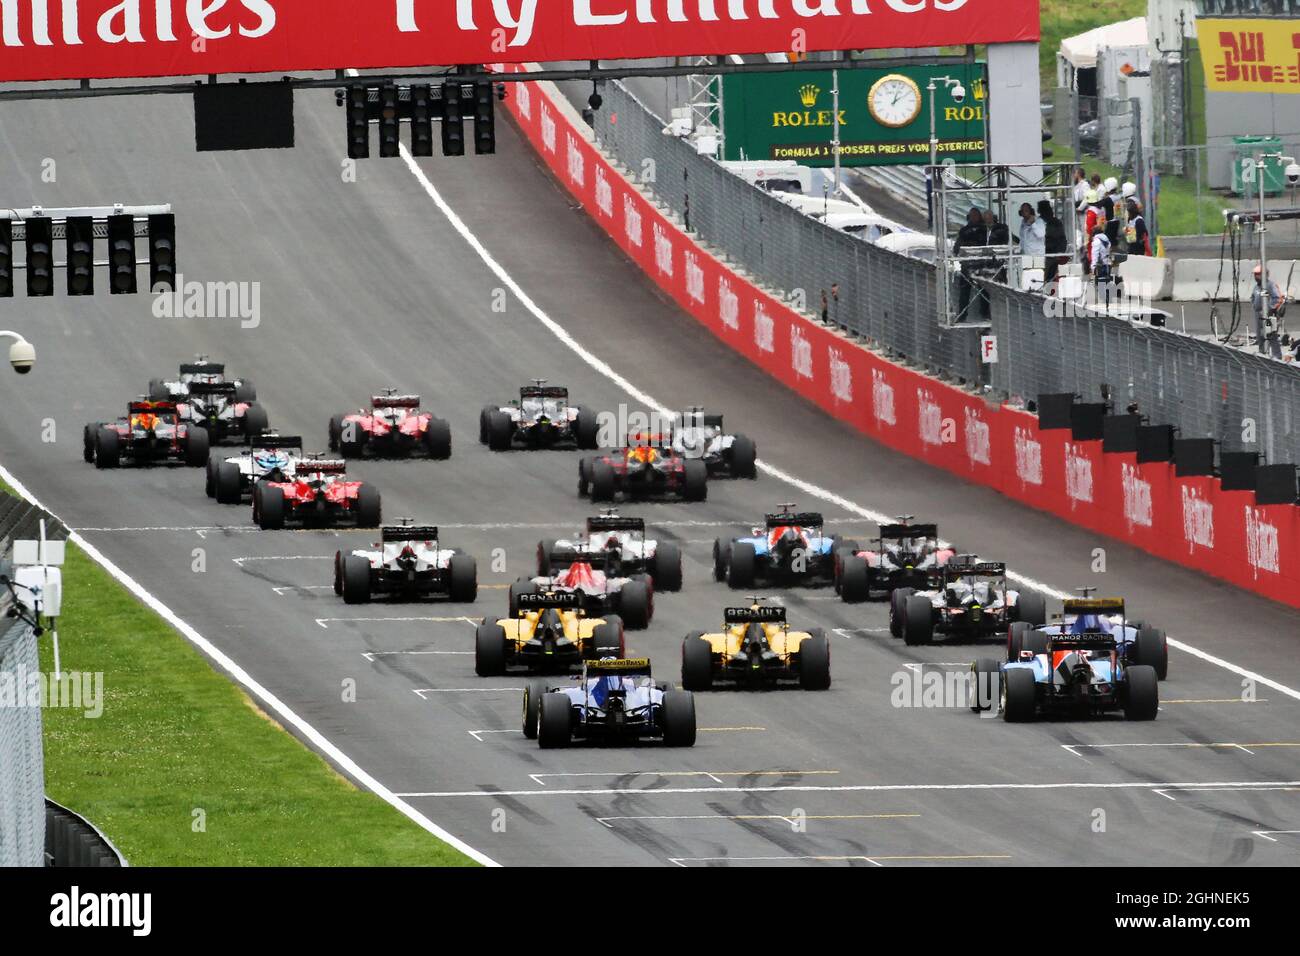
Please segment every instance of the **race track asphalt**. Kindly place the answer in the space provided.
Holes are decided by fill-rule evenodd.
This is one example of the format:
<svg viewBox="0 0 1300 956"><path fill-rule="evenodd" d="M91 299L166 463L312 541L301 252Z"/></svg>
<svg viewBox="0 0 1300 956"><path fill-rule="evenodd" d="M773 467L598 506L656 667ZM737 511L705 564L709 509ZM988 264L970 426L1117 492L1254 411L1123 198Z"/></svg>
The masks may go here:
<svg viewBox="0 0 1300 956"><path fill-rule="evenodd" d="M261 324L249 329L230 319L155 319L149 296L111 297L103 290L93 299L0 300L0 325L24 332L40 350L36 372L5 383L0 461L45 503L373 775L428 817L505 864L1252 864L1295 865L1300 858L1300 661L1297 613L1073 527L873 444L763 376L667 301L548 177L509 123L500 123L497 157L420 160L430 182L535 306L636 387L669 404L700 403L727 414L728 428L754 436L764 461L841 498L830 502L775 477L711 484L707 503L627 506L687 553L685 590L660 597L652 629L629 634L629 649L652 657L658 675L676 682L682 635L712 625L735 596L710 579L711 539L740 533L781 501L824 511L833 529L864 539L874 527L855 508L936 519L944 536L1063 592L1086 584L1128 598L1131 611L1206 654L1274 681L1244 695L1240 672L1174 649L1159 719L1142 725L1115 719L1010 725L955 707L895 707L894 680L959 669L986 652L969 646L908 648L888 636L883 604L845 606L829 591L782 591L795 625L824 627L832 636L832 689L699 694L699 744L686 751L651 746L540 751L518 733L521 678L482 680L473 675L472 627L459 618L504 613L506 584L531 567L536 540L576 529L592 508L577 497L574 452L492 454L476 443L478 409L535 377L569 385L575 400L608 413L634 401L550 331L451 225L401 159L363 161L357 183L343 179L343 119L328 93L299 94L295 151L195 155L189 104L178 97L5 106L0 138L10 205L172 202L179 218L179 265L187 280L260 282ZM323 448L328 418L386 385L417 392L454 426L452 460L359 464L354 471L382 488L385 514L440 524L447 541L478 556L482 589L477 605L345 605L329 590L332 552L368 541L369 533L257 532L246 508L220 507L205 497L198 469L96 471L79 458L82 424L116 416L147 382L201 351L254 381L275 425ZM56 183L42 181L45 158L55 160ZM1096 548L1105 548L1106 573L1093 573ZM346 681L356 681L357 701L344 702Z"/></svg>

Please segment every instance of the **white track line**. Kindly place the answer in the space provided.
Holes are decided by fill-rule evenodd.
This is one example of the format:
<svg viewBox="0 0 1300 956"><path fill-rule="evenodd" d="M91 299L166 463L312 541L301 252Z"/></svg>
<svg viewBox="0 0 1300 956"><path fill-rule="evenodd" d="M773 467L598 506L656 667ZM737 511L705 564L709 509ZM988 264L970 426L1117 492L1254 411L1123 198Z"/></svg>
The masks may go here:
<svg viewBox="0 0 1300 956"><path fill-rule="evenodd" d="M642 405L667 416L673 410L639 388L584 346L566 329L548 315L492 255L459 215L450 207L405 146L401 144L401 156L414 177L443 215L488 268L538 321L594 371L606 378ZM844 511L876 524L894 520L891 516L875 511L761 460L756 465L761 471L788 484L808 496L835 505ZM1300 700L1300 691L1241 667L1173 638L1168 638L1168 644L1214 665ZM1078 596L1009 570L1006 576L1015 582L1060 600Z"/></svg>

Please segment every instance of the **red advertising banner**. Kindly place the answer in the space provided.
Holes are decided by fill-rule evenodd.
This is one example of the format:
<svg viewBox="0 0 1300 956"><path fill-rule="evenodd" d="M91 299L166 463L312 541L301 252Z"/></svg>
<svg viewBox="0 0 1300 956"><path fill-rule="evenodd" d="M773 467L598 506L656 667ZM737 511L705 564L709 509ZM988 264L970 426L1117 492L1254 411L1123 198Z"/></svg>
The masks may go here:
<svg viewBox="0 0 1300 956"><path fill-rule="evenodd" d="M945 46L1038 40L1038 0L362 0L0 0L0 82L376 68L778 52Z"/></svg>

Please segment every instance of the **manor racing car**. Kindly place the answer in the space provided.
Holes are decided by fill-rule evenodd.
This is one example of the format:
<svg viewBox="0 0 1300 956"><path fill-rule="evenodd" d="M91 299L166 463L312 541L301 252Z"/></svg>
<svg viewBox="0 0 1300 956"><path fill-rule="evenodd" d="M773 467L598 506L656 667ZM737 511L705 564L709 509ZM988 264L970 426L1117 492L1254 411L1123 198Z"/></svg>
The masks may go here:
<svg viewBox="0 0 1300 956"><path fill-rule="evenodd" d="M880 525L874 548L862 550L855 542L844 542L837 551L835 558L835 575L836 587L845 602L867 601L874 592L891 592L900 587L927 588L931 573L945 566L956 552L951 548L940 545L936 524L908 524L909 518L902 518L899 523Z"/></svg>
<svg viewBox="0 0 1300 956"><path fill-rule="evenodd" d="M252 495L253 521L264 530L277 530L287 526L330 527L348 526L362 528L378 528L382 517L380 491L371 484L346 479L346 461L304 458L297 463L294 474L283 481L264 480L254 485Z"/></svg>
<svg viewBox="0 0 1300 956"><path fill-rule="evenodd" d="M517 611L521 595L543 592L563 592L577 596L586 612L592 614L618 613L628 629L643 629L649 626L654 614L654 590L652 580L644 572L624 577L619 568L617 554L596 552L575 555L569 565L555 569L553 574L530 579L520 579L510 586L509 607L512 614Z"/></svg>
<svg viewBox="0 0 1300 956"><path fill-rule="evenodd" d="M683 747L694 745L696 738L696 715L693 695L688 691L674 689L669 685L658 685L653 679L649 659L605 659L585 663L582 672L571 684L555 686L532 682L525 690L523 705L523 733L527 739L537 739L541 748L567 747L575 738L613 743L642 739L660 739L666 746Z"/></svg>
<svg viewBox="0 0 1300 956"><path fill-rule="evenodd" d="M620 494L630 498L669 497L687 501L704 501L707 497L708 468L702 460L687 458L671 446L669 438L657 433L637 433L630 436L626 446L595 457L580 460L578 490L581 496L589 496L593 502L613 501Z"/></svg>
<svg viewBox="0 0 1300 956"><path fill-rule="evenodd" d="M897 588L890 594L890 633L912 645L929 644L936 634L952 639L971 640L1005 635L1012 622L1023 622L1032 627L1046 624L1046 600L1037 592L1020 592L1007 587L1005 563L983 562L969 554L955 557L931 577L928 588L918 591L910 587Z"/></svg>
<svg viewBox="0 0 1300 956"><path fill-rule="evenodd" d="M1117 598L1073 599L1065 601L1063 614L1051 625L1038 627L1026 622L1012 623L1008 630L1007 659L1014 662L1025 650L1035 654L1041 653L1046 641L1052 636L1071 633L1078 629L1101 629L1115 637L1119 652L1128 662L1153 666L1160 681L1166 679L1168 672L1168 641L1164 631L1140 621L1130 621L1125 617L1124 600ZM1099 602L1100 612L1089 610L1088 600Z"/></svg>
<svg viewBox="0 0 1300 956"><path fill-rule="evenodd" d="M816 585L833 583L834 554L840 545L839 535L825 536L823 515L813 512L801 513L793 511L794 505L786 504L779 513L765 515L765 526L754 528L751 536L715 540L713 554L715 581L724 581L733 589L752 588L756 583Z"/></svg>
<svg viewBox="0 0 1300 956"><path fill-rule="evenodd" d="M1066 623L1025 633L1024 643L1015 658L1004 663L984 657L971 665L974 688L970 707L978 712L994 707L993 691L997 690L996 707L1007 722L1030 721L1040 715L1089 717L1121 710L1129 720L1155 720L1159 705L1159 679L1154 665L1137 661L1132 644L1111 624L1110 615L1124 616L1122 599L1085 599L1065 601Z"/></svg>
<svg viewBox="0 0 1300 956"><path fill-rule="evenodd" d="M480 415L480 441L494 451L507 451L515 448L534 449L540 448L573 447L580 449L594 449L598 447L598 422L595 414L584 408L570 405L568 388L547 385L545 379L520 388L520 398L505 405L484 407Z"/></svg>
<svg viewBox="0 0 1300 956"><path fill-rule="evenodd" d="M238 385L232 382L217 382L195 381L189 384L187 394L176 402L181 419L191 425L203 428L208 432L211 442L217 444L233 440L243 440L260 434L268 428L268 415L260 404L238 401Z"/></svg>
<svg viewBox="0 0 1300 956"><path fill-rule="evenodd" d="M182 422L174 402L135 401L128 404L128 414L114 423L88 423L83 430L83 459L101 469L115 469L125 462L136 465L175 463L198 467L206 463L209 452L209 440L207 431Z"/></svg>
<svg viewBox="0 0 1300 956"><path fill-rule="evenodd" d="M403 600L418 600L433 597L445 597L454 602L473 603L477 596L476 560L469 554L441 547L438 527L402 524L386 526L381 529L381 539L373 549L360 549L345 553L337 550L334 561L334 590L348 604L362 604L381 597Z"/></svg>
<svg viewBox="0 0 1300 956"><path fill-rule="evenodd" d="M672 435L672 447L688 459L697 459L704 462L711 477L727 477L753 479L757 478L756 457L756 446L753 440L742 434L730 435L725 433L722 415L707 415L702 408L694 407L676 414Z"/></svg>
<svg viewBox="0 0 1300 956"><path fill-rule="evenodd" d="M432 459L448 459L451 454L451 434L449 422L421 410L421 398L417 395L399 395L390 390L384 394L372 396L370 408L333 416L329 424L329 446L332 451L338 451L346 458L359 458L368 454L378 457L391 457L423 454Z"/></svg>
<svg viewBox="0 0 1300 956"><path fill-rule="evenodd" d="M623 623L617 616L587 617L580 595L563 592L529 592L516 596L517 609L510 617L493 621L485 617L475 630L475 668L478 675L484 677L501 675L514 668L526 669L532 672L566 672L586 660L609 657L621 659L624 655Z"/></svg>
<svg viewBox="0 0 1300 956"><path fill-rule="evenodd" d="M211 362L202 354L192 363L180 364L178 378L174 380L152 379L148 385L149 398L153 401L182 401L189 395L192 384L223 383L227 381L224 363ZM236 379L232 382L236 387L235 400L246 405L257 400L257 394L253 383L246 379Z"/></svg>
<svg viewBox="0 0 1300 956"><path fill-rule="evenodd" d="M298 462L304 458L302 439L298 437L266 434L250 441L248 449L239 455L222 458L209 456L205 487L207 494L221 504L238 504L251 499L254 486L263 480L285 482L293 478Z"/></svg>
<svg viewBox="0 0 1300 956"><path fill-rule="evenodd" d="M578 560L585 560L594 565L606 564L616 576L624 575L649 574L655 591L679 591L682 584L682 556L679 546L673 542L645 538L645 519L620 516L610 509L600 516L587 518L585 531L570 539L544 540L538 543L537 575L547 578L556 570L567 566Z"/></svg>
<svg viewBox="0 0 1300 956"><path fill-rule="evenodd" d="M750 688L794 681L807 690L825 690L831 683L828 639L822 630L792 631L788 626L785 606L762 605L757 599L752 606L725 608L723 630L715 633L693 632L684 638L682 656L682 685L689 690L708 690L717 682L728 682Z"/></svg>

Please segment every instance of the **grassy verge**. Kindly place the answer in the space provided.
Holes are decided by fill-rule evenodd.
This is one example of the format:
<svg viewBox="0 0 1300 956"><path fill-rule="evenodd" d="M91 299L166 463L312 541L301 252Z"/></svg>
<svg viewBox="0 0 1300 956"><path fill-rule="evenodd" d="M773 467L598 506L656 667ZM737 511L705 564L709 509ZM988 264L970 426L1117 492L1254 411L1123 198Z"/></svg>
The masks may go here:
<svg viewBox="0 0 1300 956"><path fill-rule="evenodd" d="M376 796L357 789L273 721L159 617L142 605L78 548L70 545L64 570L65 590L60 629L60 649L65 670L104 673L103 716L88 720L79 709L47 709L44 714L47 794L95 822L135 866L462 865L472 862L414 824ZM50 641L42 640L42 669L52 671ZM196 827L197 811L202 813L203 829Z"/></svg>

